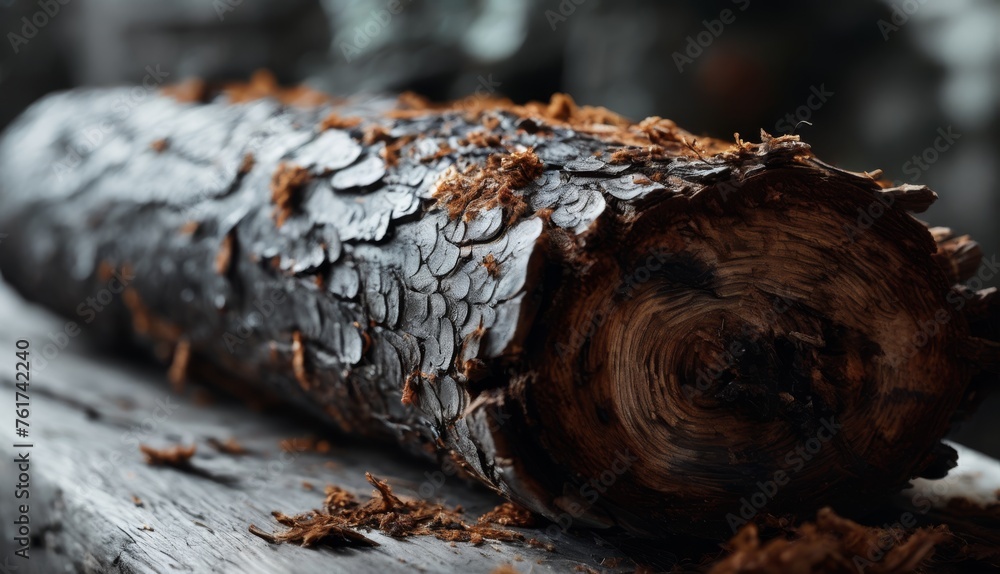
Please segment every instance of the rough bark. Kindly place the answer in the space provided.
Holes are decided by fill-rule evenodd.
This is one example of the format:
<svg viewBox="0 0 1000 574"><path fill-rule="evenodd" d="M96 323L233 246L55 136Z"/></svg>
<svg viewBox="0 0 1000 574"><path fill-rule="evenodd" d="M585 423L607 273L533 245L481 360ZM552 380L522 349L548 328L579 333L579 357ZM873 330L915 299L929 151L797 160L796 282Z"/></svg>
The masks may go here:
<svg viewBox="0 0 1000 574"><path fill-rule="evenodd" d="M621 526L644 535L675 531L728 534L727 517L779 471L792 475L760 512L774 515L832 504L838 509L863 506L918 476L938 476L953 464L953 452L939 443L956 414L966 411L998 366L995 296L954 285L975 273L980 257L974 242L926 227L906 212L926 209L935 195L923 186L880 186L878 175L846 172L820 162L799 138L762 136L758 144L696 138L659 117L633 124L605 110L576 106L565 96L527 106L477 99L434 107L416 98L323 104L317 94L273 90L258 83L202 102L150 94L137 103L128 90L79 91L48 97L20 117L0 143L0 228L9 235L0 251L0 271L23 295L75 318L88 313L87 300L121 278L128 287L92 317L99 328L153 342L165 356L175 349L174 377L195 369L288 400L325 417L346 433L388 438L414 451L452 457L470 475L534 511L573 526ZM822 446L799 465L788 457L812 441Z"/></svg>

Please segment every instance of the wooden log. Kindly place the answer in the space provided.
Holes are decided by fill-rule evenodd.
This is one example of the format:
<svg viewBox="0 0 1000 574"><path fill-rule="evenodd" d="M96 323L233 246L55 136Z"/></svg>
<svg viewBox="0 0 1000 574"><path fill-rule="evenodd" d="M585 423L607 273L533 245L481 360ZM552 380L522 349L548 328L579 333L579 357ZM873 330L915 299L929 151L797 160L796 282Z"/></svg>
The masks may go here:
<svg viewBox="0 0 1000 574"><path fill-rule="evenodd" d="M237 388L273 395L326 418L345 432L394 441L414 451L447 457L497 492L556 521L657 535L671 531L727 536L727 517L776 473L795 474L767 503L767 513L801 512L827 504L860 509L918 476L939 476L953 464L954 451L939 444L957 411L963 413L997 369L996 332L969 329L990 306L966 304L987 296L952 286L978 265L978 250L946 243L906 212L925 208L935 196L923 186L883 187L875 175L851 173L823 164L797 136L762 137L759 144L698 138L657 117L635 124L600 108L577 107L567 96L524 106L479 98L438 107L419 100L325 103L314 93L278 90L259 82L194 101L124 90L77 91L49 97L22 115L0 142L0 226L9 236L0 255L2 274L26 297L115 334L134 334L174 359L173 373L197 371Z"/></svg>

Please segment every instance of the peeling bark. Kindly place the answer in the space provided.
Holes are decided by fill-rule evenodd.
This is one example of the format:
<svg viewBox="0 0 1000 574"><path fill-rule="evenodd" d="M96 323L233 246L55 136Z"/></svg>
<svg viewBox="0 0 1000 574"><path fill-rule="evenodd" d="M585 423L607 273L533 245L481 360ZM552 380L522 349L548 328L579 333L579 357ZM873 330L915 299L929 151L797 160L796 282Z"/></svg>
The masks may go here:
<svg viewBox="0 0 1000 574"><path fill-rule="evenodd" d="M271 97L260 87L229 90L209 103L154 95L124 112L117 105L127 90L80 91L48 97L25 113L0 141L0 229L9 235L0 254L3 276L27 297L77 319L86 299L110 287L103 269L128 270L127 288L93 315L95 328L183 349L185 369L211 368L323 416L345 432L393 440L413 451L455 458L465 472L533 511L580 526L620 526L645 535L678 530L716 536L730 532L726 518L779 471L792 476L761 512L776 514L824 506L855 508L902 487L911 477L939 475L953 465L952 451L938 443L953 419L974 405L1000 365L996 295L954 285L975 273L981 256L973 241L924 226L906 212L926 209L935 194L923 186L884 187L875 175L850 173L821 163L796 136L762 137L758 144L696 138L659 117L634 124L604 109L578 107L566 96L523 106L480 98L437 107L416 98L330 104L307 92L309 107L291 107L299 91ZM789 457L812 440L822 445L801 467Z"/></svg>

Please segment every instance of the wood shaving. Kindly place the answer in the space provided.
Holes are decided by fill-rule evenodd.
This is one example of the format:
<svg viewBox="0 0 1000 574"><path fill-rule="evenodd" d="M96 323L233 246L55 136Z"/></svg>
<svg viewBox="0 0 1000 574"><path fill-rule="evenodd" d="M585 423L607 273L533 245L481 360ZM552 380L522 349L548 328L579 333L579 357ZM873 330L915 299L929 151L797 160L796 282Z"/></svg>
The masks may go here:
<svg viewBox="0 0 1000 574"><path fill-rule="evenodd" d="M290 517L277 511L272 514L278 522L288 528L283 532L268 534L251 524L251 532L272 543L289 542L305 546L324 544L335 546L371 546L377 544L356 530L376 530L394 538L403 538L413 536L432 536L447 542L467 542L478 545L487 540L510 542L525 540L522 534L503 528L489 520L521 521L524 517L516 510L502 505L471 524L466 522L460 508L450 508L423 500L400 497L394 494L386 482L366 472L366 479L375 489L370 499L362 504L351 492L335 486L327 486L323 508Z"/></svg>
<svg viewBox="0 0 1000 574"><path fill-rule="evenodd" d="M170 466L178 468L187 468L190 464L190 460L196 452L196 445L185 446L181 445L177 445L161 449L157 449L144 444L140 444L139 449L145 455L146 463L151 466Z"/></svg>

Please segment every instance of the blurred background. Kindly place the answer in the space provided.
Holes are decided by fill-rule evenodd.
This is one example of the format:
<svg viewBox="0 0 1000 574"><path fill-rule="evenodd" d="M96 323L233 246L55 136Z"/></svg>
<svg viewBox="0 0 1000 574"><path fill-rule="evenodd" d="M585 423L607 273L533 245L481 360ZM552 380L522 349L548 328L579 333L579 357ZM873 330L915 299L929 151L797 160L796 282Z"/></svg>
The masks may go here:
<svg viewBox="0 0 1000 574"><path fill-rule="evenodd" d="M987 258L1000 257L1000 236L994 223L1000 207L1000 33L1000 3L989 0L844 0L835 3L745 0L662 2L591 0L269 0L0 0L0 28L7 44L0 48L0 128L44 93L78 86L140 83L153 69L169 83L194 76L215 80L247 78L255 69L270 68L282 82L306 84L336 94L413 90L438 101L476 93L508 96L516 101L547 99L554 90L570 93L578 103L604 106L637 120L649 115L668 117L692 132L731 140L734 131L756 141L758 132L801 134L824 160L855 171L882 169L889 180L930 185L942 197L921 219L974 235ZM955 430L957 441L1000 457L1000 394L986 402L974 419Z"/></svg>

